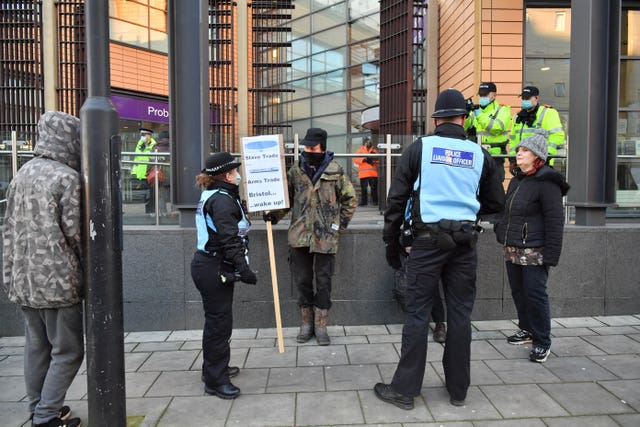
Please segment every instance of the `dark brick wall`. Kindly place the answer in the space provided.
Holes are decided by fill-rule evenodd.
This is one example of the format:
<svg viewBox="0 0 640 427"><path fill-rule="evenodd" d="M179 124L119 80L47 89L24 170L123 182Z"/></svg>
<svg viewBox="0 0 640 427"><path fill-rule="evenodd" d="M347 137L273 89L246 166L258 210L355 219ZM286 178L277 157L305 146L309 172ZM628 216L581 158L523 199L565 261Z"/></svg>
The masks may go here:
<svg viewBox="0 0 640 427"><path fill-rule="evenodd" d="M566 227L562 255L559 266L551 270L548 286L553 317L631 314L640 313L640 263L638 259L640 225L611 225L604 227ZM194 229L128 229L124 233L123 273L124 279L124 322L126 331L190 329L202 328L203 318L200 297L191 280L189 266L194 251L196 238ZM386 265L381 237L381 226L355 226L343 235L336 265L332 296L334 303L331 313L331 323L344 325L402 323L402 315L391 295L393 277L391 269ZM275 327L275 321L266 236L263 224L257 220L251 233L251 265L258 270L259 282L256 286L242 284L236 285L234 300L234 327ZM515 318L515 313L503 265L501 247L496 243L494 233L489 230L479 238L477 296L473 316L475 320L504 319ZM296 326L299 318L295 291L292 287L287 260L286 226L274 226L274 239L280 302L283 326ZM0 297L0 335L23 335L23 326L19 308L8 302L4 293Z"/></svg>

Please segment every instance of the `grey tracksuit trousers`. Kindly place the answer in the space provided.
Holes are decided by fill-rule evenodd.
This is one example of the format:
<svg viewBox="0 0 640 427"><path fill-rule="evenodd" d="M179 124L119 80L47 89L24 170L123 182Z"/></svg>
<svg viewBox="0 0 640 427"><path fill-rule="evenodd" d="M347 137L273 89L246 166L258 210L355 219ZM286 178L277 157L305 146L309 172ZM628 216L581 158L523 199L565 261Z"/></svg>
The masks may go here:
<svg viewBox="0 0 640 427"><path fill-rule="evenodd" d="M54 309L34 309L27 307L22 307L25 323L24 375L29 403L29 409L34 415L33 424L45 423L53 418L57 417L64 402L66 393L82 363L84 355L84 349L82 303L69 307Z"/></svg>

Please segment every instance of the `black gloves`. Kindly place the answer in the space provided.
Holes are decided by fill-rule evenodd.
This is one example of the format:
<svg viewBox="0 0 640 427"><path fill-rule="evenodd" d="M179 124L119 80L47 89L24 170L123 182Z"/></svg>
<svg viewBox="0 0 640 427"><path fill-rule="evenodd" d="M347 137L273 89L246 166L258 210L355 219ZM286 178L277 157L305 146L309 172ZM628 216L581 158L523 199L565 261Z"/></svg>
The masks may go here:
<svg viewBox="0 0 640 427"><path fill-rule="evenodd" d="M243 269L240 272L240 280L245 283L248 284L255 285L257 282L257 277L255 273L247 266Z"/></svg>
<svg viewBox="0 0 640 427"><path fill-rule="evenodd" d="M263 220L266 222L271 222L273 226L274 225L277 224L279 220L275 214L276 213L270 212L265 212L267 211L263 212Z"/></svg>
<svg viewBox="0 0 640 427"><path fill-rule="evenodd" d="M400 254L402 250L400 243L398 238L392 238L390 241L385 243L386 247L386 258L388 265L397 270L401 268L401 263Z"/></svg>
<svg viewBox="0 0 640 427"><path fill-rule="evenodd" d="M371 165L373 165L375 164L375 160L371 157L365 157L363 160L363 162L365 162Z"/></svg>
<svg viewBox="0 0 640 427"><path fill-rule="evenodd" d="M248 284L257 284L257 279L256 274L250 269L247 258L246 259L244 251L240 252L240 251L234 255L233 262L234 268L239 274L238 278L241 281Z"/></svg>

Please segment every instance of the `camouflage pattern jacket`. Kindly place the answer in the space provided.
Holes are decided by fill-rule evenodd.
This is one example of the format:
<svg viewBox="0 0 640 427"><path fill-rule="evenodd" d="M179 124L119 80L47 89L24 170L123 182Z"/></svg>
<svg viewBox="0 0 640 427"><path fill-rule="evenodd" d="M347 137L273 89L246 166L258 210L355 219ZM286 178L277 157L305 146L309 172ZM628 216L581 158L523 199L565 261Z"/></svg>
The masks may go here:
<svg viewBox="0 0 640 427"><path fill-rule="evenodd" d="M332 160L333 153L327 152L324 170L314 184L299 163L290 168L287 174L288 180L290 203L292 213L291 222L288 233L288 244L292 247L310 247L310 252L319 253L336 253L338 248L338 239L341 232L346 229L357 207L357 200L354 188L340 165ZM280 211L282 217L287 211ZM303 157L299 161L304 162Z"/></svg>
<svg viewBox="0 0 640 427"><path fill-rule="evenodd" d="M9 186L3 232L3 283L9 299L15 303L37 309L66 307L79 303L82 298L81 237L81 184L79 171L81 147L80 138L80 124L78 119L65 113L50 111L42 116L38 124L38 139L34 150L35 158L27 162L19 171Z"/></svg>

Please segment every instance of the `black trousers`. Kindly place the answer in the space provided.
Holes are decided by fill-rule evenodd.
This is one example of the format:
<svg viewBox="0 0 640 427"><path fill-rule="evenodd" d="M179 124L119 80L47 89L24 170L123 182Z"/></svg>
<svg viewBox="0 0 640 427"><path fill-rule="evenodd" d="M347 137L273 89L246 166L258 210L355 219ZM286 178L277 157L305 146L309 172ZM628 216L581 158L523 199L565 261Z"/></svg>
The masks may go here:
<svg viewBox="0 0 640 427"><path fill-rule="evenodd" d="M370 177L366 178L360 178L361 192L361 198L360 205L367 205L368 201L367 191L368 187L372 187L371 188L372 201L374 205L378 205L378 192L377 188L378 178L376 177Z"/></svg>
<svg viewBox="0 0 640 427"><path fill-rule="evenodd" d="M298 291L298 302L299 306L315 306L321 309L331 309L331 301L332 277L334 272L335 254L311 253L309 247L301 248L290 248L290 266L293 283ZM316 290L314 294L314 277L315 279Z"/></svg>
<svg viewBox="0 0 640 427"><path fill-rule="evenodd" d="M550 333L551 329L550 306L547 291L547 284L549 267L544 265L535 265L525 266L506 262L506 268L513 299L517 310L519 322L519 328L530 332L533 336L533 344L548 349L551 345Z"/></svg>
<svg viewBox="0 0 640 427"><path fill-rule="evenodd" d="M203 350L203 373L207 385L211 387L230 383L228 371L230 356L230 347L229 342L232 332L232 306L234 287L233 283L222 283L220 279L220 261L218 257L212 257L196 252L191 264L191 276L202 297L205 319L202 344Z"/></svg>
<svg viewBox="0 0 640 427"><path fill-rule="evenodd" d="M434 298L433 306L431 312L431 321L437 323L445 322L445 311L443 302L442 298L438 289Z"/></svg>
<svg viewBox="0 0 640 427"><path fill-rule="evenodd" d="M438 283L442 280L445 297L448 329L443 359L446 387L451 397L457 400L465 400L470 381L471 315L475 298L477 258L476 249L464 244L459 244L451 251L441 251L431 238L414 240L409 259L408 311L402 333L401 357L391 384L393 390L406 396L418 396L421 390L425 369L427 353L427 338L429 317L435 299L439 298Z"/></svg>

